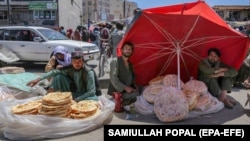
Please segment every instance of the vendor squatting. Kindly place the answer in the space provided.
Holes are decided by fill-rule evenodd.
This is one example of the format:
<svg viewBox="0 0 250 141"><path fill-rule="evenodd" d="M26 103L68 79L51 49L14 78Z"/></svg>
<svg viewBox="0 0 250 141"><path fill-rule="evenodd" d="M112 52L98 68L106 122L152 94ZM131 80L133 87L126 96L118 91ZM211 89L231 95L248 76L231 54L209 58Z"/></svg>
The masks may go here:
<svg viewBox="0 0 250 141"><path fill-rule="evenodd" d="M108 136L197 136L194 133L193 129L164 129L166 130L160 129L109 129L108 132Z"/></svg>

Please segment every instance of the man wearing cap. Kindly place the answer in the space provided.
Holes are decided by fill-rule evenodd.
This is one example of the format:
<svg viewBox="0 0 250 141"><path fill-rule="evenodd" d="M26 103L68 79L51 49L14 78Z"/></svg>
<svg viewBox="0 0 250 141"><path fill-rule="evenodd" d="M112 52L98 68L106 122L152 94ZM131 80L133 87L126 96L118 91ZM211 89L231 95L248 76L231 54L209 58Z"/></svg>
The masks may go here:
<svg viewBox="0 0 250 141"><path fill-rule="evenodd" d="M31 86L32 87L38 83L38 82L47 78L53 77L53 81L52 81L50 86L48 92L56 92L54 91L68 92L68 91L72 92L73 99L76 101L87 100L98 100L97 96L96 95L96 90L94 72L86 65L85 64L83 57L83 53L81 52L72 52L71 55L71 63L72 65L58 69L51 70L40 77L27 83L27 86Z"/></svg>

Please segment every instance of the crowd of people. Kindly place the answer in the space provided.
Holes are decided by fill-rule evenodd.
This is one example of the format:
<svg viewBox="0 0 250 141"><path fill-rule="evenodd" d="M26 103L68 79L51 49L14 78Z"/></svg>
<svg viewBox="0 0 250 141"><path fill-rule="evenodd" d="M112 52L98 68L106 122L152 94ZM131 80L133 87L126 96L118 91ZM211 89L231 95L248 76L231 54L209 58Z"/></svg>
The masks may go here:
<svg viewBox="0 0 250 141"><path fill-rule="evenodd" d="M88 27L83 26L79 26L74 30L71 28L70 28L66 30L65 31L64 26L60 26L57 30L69 38L69 39L81 41L88 42L96 44L99 48L100 49L100 53L102 54L104 49L103 44L104 43L108 43L111 47L112 52L112 56L116 56L116 49L114 49L118 44L121 39L125 33L126 28L123 28L127 25L123 25L125 24L119 22L109 23L102 22L102 23L92 25L91 29L86 28Z"/></svg>

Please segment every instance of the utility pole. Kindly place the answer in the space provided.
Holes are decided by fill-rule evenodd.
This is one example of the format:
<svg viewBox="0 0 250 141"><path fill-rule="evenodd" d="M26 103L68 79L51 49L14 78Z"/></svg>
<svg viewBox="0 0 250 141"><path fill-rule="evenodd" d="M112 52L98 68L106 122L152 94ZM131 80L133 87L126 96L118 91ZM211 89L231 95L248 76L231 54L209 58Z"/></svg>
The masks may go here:
<svg viewBox="0 0 250 141"><path fill-rule="evenodd" d="M8 24L11 25L11 14L10 7L9 0L7 0L7 14L8 20Z"/></svg>
<svg viewBox="0 0 250 141"><path fill-rule="evenodd" d="M126 17L126 9L125 11L126 7L126 0L124 0L123 7L123 15L125 19Z"/></svg>
<svg viewBox="0 0 250 141"><path fill-rule="evenodd" d="M56 0L57 7L56 12L56 21L58 28L60 26L59 23L59 4L58 0Z"/></svg>

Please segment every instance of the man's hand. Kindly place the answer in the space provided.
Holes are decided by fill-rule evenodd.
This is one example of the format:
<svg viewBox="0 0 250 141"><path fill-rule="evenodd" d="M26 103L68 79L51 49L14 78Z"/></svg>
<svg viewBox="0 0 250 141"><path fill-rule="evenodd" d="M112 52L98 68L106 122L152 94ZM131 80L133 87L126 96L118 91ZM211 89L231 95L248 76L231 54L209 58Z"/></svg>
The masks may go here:
<svg viewBox="0 0 250 141"><path fill-rule="evenodd" d="M27 83L26 86L28 86L32 87L36 85L40 80L39 78L34 80L33 80Z"/></svg>
<svg viewBox="0 0 250 141"><path fill-rule="evenodd" d="M224 76L224 72L220 72L212 75L209 76L212 78L217 78L223 76Z"/></svg>
<svg viewBox="0 0 250 141"><path fill-rule="evenodd" d="M216 74L222 72L224 72L228 70L228 68L221 68L217 69L214 73Z"/></svg>
<svg viewBox="0 0 250 141"><path fill-rule="evenodd" d="M126 86L125 89L125 90L127 93L131 93L136 91L137 90L131 87Z"/></svg>
<svg viewBox="0 0 250 141"><path fill-rule="evenodd" d="M58 65L57 64L56 69L60 69L64 67L62 65Z"/></svg>

